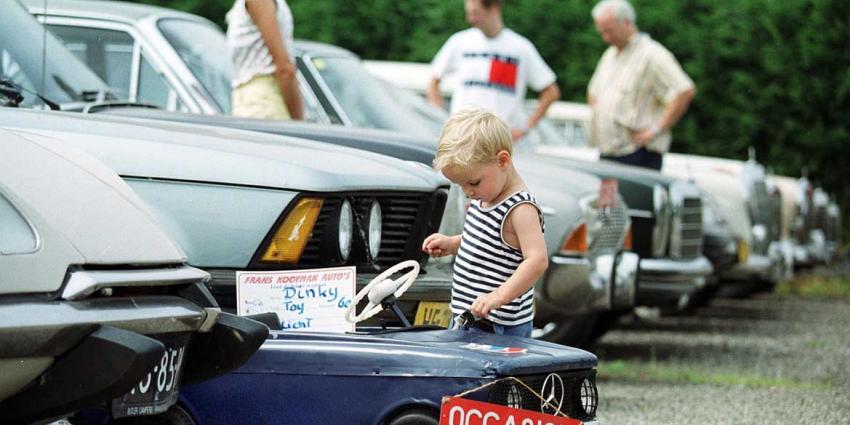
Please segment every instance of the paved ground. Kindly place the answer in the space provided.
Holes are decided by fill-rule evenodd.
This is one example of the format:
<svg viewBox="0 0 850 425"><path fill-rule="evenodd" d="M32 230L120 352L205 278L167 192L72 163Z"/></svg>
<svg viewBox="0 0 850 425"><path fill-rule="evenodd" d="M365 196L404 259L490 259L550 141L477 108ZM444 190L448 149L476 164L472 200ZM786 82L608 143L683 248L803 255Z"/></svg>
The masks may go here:
<svg viewBox="0 0 850 425"><path fill-rule="evenodd" d="M815 423L820 424L850 424L850 300L812 300L767 293L744 299L718 299L689 317L665 317L653 323L628 321L623 328L610 331L592 349L600 358L600 402L598 419L604 424L674 424L678 425Z"/></svg>

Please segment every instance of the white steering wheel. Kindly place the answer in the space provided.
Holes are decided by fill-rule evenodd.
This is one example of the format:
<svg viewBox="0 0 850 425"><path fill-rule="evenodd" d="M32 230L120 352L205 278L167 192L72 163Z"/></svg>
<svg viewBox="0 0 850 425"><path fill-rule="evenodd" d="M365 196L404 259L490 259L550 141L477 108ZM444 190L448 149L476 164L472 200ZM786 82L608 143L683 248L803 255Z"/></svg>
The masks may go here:
<svg viewBox="0 0 850 425"><path fill-rule="evenodd" d="M391 267L378 275L368 284L358 292L345 312L345 317L348 322L355 323L368 319L383 310L382 301L390 295L394 295L397 299L412 285L419 273L420 269L419 262L412 260L406 260ZM362 310L360 314L356 314L356 308L358 304L368 293L368 305ZM396 279L389 279L392 275L407 268L413 268Z"/></svg>

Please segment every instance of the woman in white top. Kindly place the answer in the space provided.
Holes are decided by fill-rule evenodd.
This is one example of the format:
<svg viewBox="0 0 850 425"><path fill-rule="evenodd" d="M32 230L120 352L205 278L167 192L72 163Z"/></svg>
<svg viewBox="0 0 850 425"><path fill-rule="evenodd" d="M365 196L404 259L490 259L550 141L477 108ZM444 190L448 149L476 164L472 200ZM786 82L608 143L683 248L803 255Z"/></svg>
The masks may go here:
<svg viewBox="0 0 850 425"><path fill-rule="evenodd" d="M227 25L227 36L233 70L232 83L232 114L238 116L268 119L303 119L303 105L296 75L295 58L291 50L293 42L293 21L291 12L285 0L237 0L226 16Z"/></svg>

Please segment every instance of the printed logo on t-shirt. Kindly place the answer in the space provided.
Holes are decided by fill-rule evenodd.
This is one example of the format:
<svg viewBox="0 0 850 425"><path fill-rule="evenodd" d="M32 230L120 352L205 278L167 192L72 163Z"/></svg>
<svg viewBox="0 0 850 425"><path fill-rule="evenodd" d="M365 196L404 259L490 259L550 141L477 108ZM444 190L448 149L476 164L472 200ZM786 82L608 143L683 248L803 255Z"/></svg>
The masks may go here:
<svg viewBox="0 0 850 425"><path fill-rule="evenodd" d="M487 87L499 90L513 93L516 89L517 75L519 64L519 58L489 53L480 53L468 52L463 55L465 60L489 59L490 65L488 78L486 81L470 79L463 82L464 86L476 86Z"/></svg>

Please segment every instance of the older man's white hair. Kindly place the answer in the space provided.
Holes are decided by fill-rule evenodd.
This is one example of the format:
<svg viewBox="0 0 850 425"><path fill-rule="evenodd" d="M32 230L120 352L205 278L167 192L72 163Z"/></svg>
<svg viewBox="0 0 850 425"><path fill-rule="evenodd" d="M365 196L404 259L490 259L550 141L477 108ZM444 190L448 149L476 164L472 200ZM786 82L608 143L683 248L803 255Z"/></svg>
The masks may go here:
<svg viewBox="0 0 850 425"><path fill-rule="evenodd" d="M610 11L617 20L621 22L627 21L636 24L636 15L633 7L627 0L601 0L592 10L592 15L594 19L599 20L606 11Z"/></svg>

